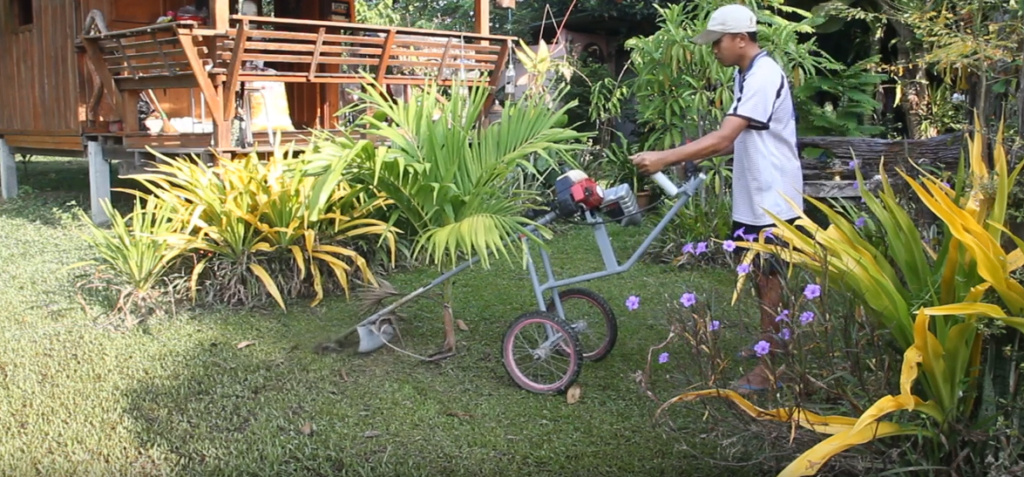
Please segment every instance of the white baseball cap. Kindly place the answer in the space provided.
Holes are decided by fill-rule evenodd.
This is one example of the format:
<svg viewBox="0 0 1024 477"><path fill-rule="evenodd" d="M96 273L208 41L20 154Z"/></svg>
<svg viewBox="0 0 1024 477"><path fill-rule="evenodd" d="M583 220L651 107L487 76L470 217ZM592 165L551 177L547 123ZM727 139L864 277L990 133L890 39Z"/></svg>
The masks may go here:
<svg viewBox="0 0 1024 477"><path fill-rule="evenodd" d="M699 44L712 44L726 34L735 33L745 33L757 31L757 20L755 14L747 7L737 4L731 4L719 8L713 12L709 19L706 29L692 40Z"/></svg>

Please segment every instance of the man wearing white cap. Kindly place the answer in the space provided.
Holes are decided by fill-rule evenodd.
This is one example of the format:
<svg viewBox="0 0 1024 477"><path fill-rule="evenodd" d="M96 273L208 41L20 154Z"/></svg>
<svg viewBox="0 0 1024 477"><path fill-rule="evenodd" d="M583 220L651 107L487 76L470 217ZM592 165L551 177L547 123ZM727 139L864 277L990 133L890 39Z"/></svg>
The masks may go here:
<svg viewBox="0 0 1024 477"><path fill-rule="evenodd" d="M693 39L697 44L711 44L716 57L724 66L735 66L734 101L718 129L694 141L670 150L641 152L631 158L641 172L651 174L671 165L733 153L732 220L736 236L752 237L774 224L769 212L792 223L799 216L786 198L802 209L803 176L796 145L796 116L786 73L757 43L757 16L745 6L734 4L720 7L712 13L706 29ZM773 259L756 268L755 289L760 300L762 340L767 341L773 351L779 349L784 341L778 337L782 324L775 318L781 314L782 285L780 275L782 264ZM740 393L768 389L776 382L762 363L733 385ZM761 343L756 354L752 349L744 355L755 357L765 350Z"/></svg>

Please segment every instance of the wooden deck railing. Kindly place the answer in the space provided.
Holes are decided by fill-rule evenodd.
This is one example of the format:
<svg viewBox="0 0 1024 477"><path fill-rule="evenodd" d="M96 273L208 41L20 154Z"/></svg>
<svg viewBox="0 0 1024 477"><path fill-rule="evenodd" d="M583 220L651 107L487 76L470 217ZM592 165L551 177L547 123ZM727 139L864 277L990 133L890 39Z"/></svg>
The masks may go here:
<svg viewBox="0 0 1024 477"><path fill-rule="evenodd" d="M296 67L291 70L271 73L240 73L241 81L271 78L276 81L323 83L347 83L363 81L364 74L383 84L421 84L431 79L448 85L457 78L471 84L488 84L490 72L501 68L508 56L511 38L496 36L331 22L276 19L272 18L235 16L231 35L236 41L232 54L241 59L239 66L256 61L287 64Z"/></svg>
<svg viewBox="0 0 1024 477"><path fill-rule="evenodd" d="M126 119L136 117L139 93L144 90L187 88L198 87L203 93L215 124L224 124L223 106L218 93L231 59L226 49L229 38L227 34L198 28L194 22L160 24L140 28L83 36L82 44L118 116L123 120L126 132L132 133L138 130L137 124Z"/></svg>
<svg viewBox="0 0 1024 477"><path fill-rule="evenodd" d="M395 84L416 85L437 82L443 85L460 84L497 87L514 37L332 22L243 16L232 16L230 30L218 31L200 28L191 22L172 23L81 37L87 53L115 107L125 117L130 117L141 90L198 87L203 93L214 120L214 149L227 149L231 140L227 120L231 117L242 82L273 81L296 83L362 83L372 79L382 86ZM253 68L258 63L273 69Z"/></svg>

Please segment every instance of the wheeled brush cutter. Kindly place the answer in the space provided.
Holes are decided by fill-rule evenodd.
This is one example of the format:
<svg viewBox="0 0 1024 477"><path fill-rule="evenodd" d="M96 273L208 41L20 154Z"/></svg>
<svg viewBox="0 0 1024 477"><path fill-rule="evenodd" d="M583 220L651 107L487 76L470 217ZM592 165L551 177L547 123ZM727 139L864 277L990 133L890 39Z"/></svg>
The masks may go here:
<svg viewBox="0 0 1024 477"><path fill-rule="evenodd" d="M556 198L535 222L544 225L560 220L575 220L582 216L585 224L593 227L596 241L605 266L604 270L556 281L552 271L550 258L545 248L540 250L546 281L541 283L530 251L528 237L520 236L508 238L526 241L527 265L539 309L522 315L513 322L506 333L502 346L503 362L511 378L522 388L537 393L561 393L574 383L580 371L582 360L599 361L611 351L617 338L617 323L611 307L603 297L585 288L563 288L571 285L624 272L630 269L705 180L704 174L697 174L679 188L661 172L651 176L670 199L676 199L675 203L626 263L619 264L612 247L605 224L612 223L628 226L640 224L642 212L628 183L604 189L582 171L570 170L558 177L555 184ZM360 353L372 352L390 342L396 331L390 317L394 310L476 263L480 257L473 257L429 283L371 315L356 326ZM549 290L552 297L545 302L544 293ZM536 234L536 227L528 227L529 233Z"/></svg>

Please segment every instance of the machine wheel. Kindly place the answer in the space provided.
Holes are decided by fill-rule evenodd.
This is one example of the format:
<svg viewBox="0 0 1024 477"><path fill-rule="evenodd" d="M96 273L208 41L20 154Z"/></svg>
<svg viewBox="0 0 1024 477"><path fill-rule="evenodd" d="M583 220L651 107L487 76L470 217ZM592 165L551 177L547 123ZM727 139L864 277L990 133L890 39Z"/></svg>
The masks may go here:
<svg viewBox="0 0 1024 477"><path fill-rule="evenodd" d="M540 311L534 311L520 316L511 325L505 335L502 346L503 359L506 370L515 383L522 388L535 393L550 394L563 392L573 384L580 373L582 362L578 338L567 323L556 316Z"/></svg>
<svg viewBox="0 0 1024 477"><path fill-rule="evenodd" d="M617 337L617 321L610 305L602 296L591 290L584 288L570 288L557 292L562 304L566 322L572 327L579 339L582 358L587 361L599 361L607 356L611 351L616 343ZM546 305L547 312L557 317L557 313L553 299L549 299Z"/></svg>

